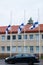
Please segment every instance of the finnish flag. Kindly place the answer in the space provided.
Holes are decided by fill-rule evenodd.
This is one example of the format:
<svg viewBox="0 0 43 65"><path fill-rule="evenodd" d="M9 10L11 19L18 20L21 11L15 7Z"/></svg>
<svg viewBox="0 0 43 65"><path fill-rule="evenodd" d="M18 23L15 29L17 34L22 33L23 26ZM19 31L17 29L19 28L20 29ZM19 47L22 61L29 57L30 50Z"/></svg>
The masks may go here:
<svg viewBox="0 0 43 65"><path fill-rule="evenodd" d="M33 25L28 29L36 29L34 28L38 27L39 23L38 22L34 22Z"/></svg>
<svg viewBox="0 0 43 65"><path fill-rule="evenodd" d="M8 31L11 30L11 25L7 25L9 26L6 28L6 34L8 34Z"/></svg>
<svg viewBox="0 0 43 65"><path fill-rule="evenodd" d="M24 26L23 22L19 27L18 30L18 34L21 33L22 30Z"/></svg>

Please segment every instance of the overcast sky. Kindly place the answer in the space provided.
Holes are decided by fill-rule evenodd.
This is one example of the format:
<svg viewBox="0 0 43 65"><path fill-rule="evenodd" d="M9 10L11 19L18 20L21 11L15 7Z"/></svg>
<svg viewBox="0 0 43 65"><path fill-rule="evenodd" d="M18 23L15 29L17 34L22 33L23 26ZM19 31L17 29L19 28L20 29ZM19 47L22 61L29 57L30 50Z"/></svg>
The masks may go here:
<svg viewBox="0 0 43 65"><path fill-rule="evenodd" d="M32 17L32 19L35 21L33 22L37 21L38 18L39 22L39 23L43 23L43 0L0 0L0 26L3 25L1 26L5 25L5 26L10 24L11 21L11 25L21 24L23 22L26 24L29 18ZM39 14L39 15L38 16L38 14Z"/></svg>

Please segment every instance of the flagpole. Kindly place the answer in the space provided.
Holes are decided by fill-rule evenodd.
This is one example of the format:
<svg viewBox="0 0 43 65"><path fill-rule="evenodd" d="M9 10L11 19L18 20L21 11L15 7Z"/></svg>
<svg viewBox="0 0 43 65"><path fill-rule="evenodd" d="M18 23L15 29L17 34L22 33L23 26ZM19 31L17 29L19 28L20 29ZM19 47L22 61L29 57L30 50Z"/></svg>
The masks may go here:
<svg viewBox="0 0 43 65"><path fill-rule="evenodd" d="M38 28L39 30L39 58L41 58L41 51L40 40L40 23ZM39 20L39 7L38 9L38 22Z"/></svg>
<svg viewBox="0 0 43 65"><path fill-rule="evenodd" d="M25 9L24 11L24 24L25 22ZM24 27L24 37L25 35L25 25ZM25 38L24 40L24 47L25 45Z"/></svg>
<svg viewBox="0 0 43 65"><path fill-rule="evenodd" d="M11 37L10 42L10 58L12 54L12 52L11 54L12 50L12 37ZM12 12L11 10L10 17L10 26L12 23ZM10 32L10 37L11 35L12 36L12 32L11 30ZM11 29L12 30L12 26Z"/></svg>
<svg viewBox="0 0 43 65"><path fill-rule="evenodd" d="M24 25L24 48L25 46L25 24ZM25 9L24 12L24 23L26 22L25 13ZM23 52L26 53L26 51Z"/></svg>

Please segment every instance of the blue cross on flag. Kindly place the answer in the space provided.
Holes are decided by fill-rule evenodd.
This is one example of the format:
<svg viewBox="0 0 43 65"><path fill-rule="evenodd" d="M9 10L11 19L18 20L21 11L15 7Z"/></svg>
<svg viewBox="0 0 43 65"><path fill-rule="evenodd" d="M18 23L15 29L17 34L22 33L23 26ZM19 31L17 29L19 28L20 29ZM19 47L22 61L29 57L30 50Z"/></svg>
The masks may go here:
<svg viewBox="0 0 43 65"><path fill-rule="evenodd" d="M8 34L8 31L11 30L11 25L7 25L9 26L6 28L6 34Z"/></svg>
<svg viewBox="0 0 43 65"><path fill-rule="evenodd" d="M38 24L38 22L34 22L33 25L28 29L36 29L34 28L38 27L39 22Z"/></svg>
<svg viewBox="0 0 43 65"><path fill-rule="evenodd" d="M21 33L22 30L24 26L23 22L19 27L18 30L18 34Z"/></svg>

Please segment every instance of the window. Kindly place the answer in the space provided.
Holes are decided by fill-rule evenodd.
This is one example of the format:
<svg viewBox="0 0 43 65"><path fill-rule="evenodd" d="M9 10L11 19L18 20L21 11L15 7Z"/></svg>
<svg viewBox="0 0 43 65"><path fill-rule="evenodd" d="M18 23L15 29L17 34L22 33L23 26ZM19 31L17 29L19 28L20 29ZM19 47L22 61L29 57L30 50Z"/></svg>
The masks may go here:
<svg viewBox="0 0 43 65"><path fill-rule="evenodd" d="M10 35L8 35L7 38L7 40L10 40Z"/></svg>
<svg viewBox="0 0 43 65"><path fill-rule="evenodd" d="M7 51L10 51L10 46L7 46Z"/></svg>
<svg viewBox="0 0 43 65"><path fill-rule="evenodd" d="M39 46L36 46L36 52L39 53Z"/></svg>
<svg viewBox="0 0 43 65"><path fill-rule="evenodd" d="M16 46L12 46L12 53L16 52Z"/></svg>
<svg viewBox="0 0 43 65"><path fill-rule="evenodd" d="M33 46L30 46L30 53L33 53L34 51L34 50Z"/></svg>
<svg viewBox="0 0 43 65"><path fill-rule="evenodd" d="M13 35L12 38L14 41L16 39L16 35Z"/></svg>
<svg viewBox="0 0 43 65"><path fill-rule="evenodd" d="M21 39L23 37L20 35L18 35L18 39Z"/></svg>
<svg viewBox="0 0 43 65"><path fill-rule="evenodd" d="M33 35L32 34L28 36L30 37L28 38L33 39Z"/></svg>
<svg viewBox="0 0 43 65"><path fill-rule="evenodd" d="M39 38L39 34L36 34L36 39L38 42Z"/></svg>
<svg viewBox="0 0 43 65"><path fill-rule="evenodd" d="M5 52L5 47L4 46L1 47L3 52L4 50Z"/></svg>
<svg viewBox="0 0 43 65"><path fill-rule="evenodd" d="M24 52L27 52L28 50L28 46L24 46Z"/></svg>
<svg viewBox="0 0 43 65"><path fill-rule="evenodd" d="M43 38L43 33L42 35L42 40Z"/></svg>
<svg viewBox="0 0 43 65"><path fill-rule="evenodd" d="M42 47L42 53L43 51L43 45Z"/></svg>
<svg viewBox="0 0 43 65"><path fill-rule="evenodd" d="M5 36L3 34L2 39L3 42L5 40Z"/></svg>
<svg viewBox="0 0 43 65"><path fill-rule="evenodd" d="M18 52L22 52L22 47L20 46L18 46L18 50L17 48Z"/></svg>
<svg viewBox="0 0 43 65"><path fill-rule="evenodd" d="M27 35L23 35L23 38L26 39L27 39Z"/></svg>

